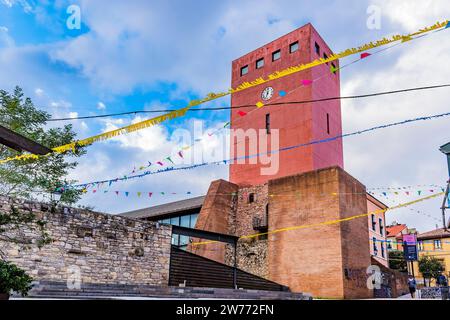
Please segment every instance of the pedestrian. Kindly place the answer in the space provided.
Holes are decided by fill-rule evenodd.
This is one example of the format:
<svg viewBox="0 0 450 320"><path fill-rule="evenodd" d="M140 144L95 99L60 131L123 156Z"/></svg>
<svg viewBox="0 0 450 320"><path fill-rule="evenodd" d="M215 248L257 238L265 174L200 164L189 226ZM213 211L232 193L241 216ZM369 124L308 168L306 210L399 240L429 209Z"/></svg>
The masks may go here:
<svg viewBox="0 0 450 320"><path fill-rule="evenodd" d="M417 287L416 281L414 277L410 275L408 279L408 285L412 300L413 299L415 299L416 285Z"/></svg>
<svg viewBox="0 0 450 320"><path fill-rule="evenodd" d="M448 300L449 298L449 292L448 281L445 275L443 274L442 274L437 278L437 282L440 288L441 292L441 296L442 300Z"/></svg>

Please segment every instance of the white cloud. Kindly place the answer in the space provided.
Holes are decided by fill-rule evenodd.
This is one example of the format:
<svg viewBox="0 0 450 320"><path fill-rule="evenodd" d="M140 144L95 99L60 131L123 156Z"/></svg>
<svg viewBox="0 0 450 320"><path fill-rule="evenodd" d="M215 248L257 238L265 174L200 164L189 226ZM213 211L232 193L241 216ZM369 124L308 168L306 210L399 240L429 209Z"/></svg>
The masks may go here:
<svg viewBox="0 0 450 320"><path fill-rule="evenodd" d="M36 88L35 91L36 96L41 97L44 95L44 90L40 88Z"/></svg>
<svg viewBox="0 0 450 320"><path fill-rule="evenodd" d="M70 112L69 115L70 118L77 118L78 116L78 112Z"/></svg>
<svg viewBox="0 0 450 320"><path fill-rule="evenodd" d="M106 109L106 105L102 102L98 102L97 105L97 109L100 110L104 110Z"/></svg>
<svg viewBox="0 0 450 320"><path fill-rule="evenodd" d="M64 100L59 100L57 101L52 101L50 102L50 106L53 108L69 108L73 105L69 102Z"/></svg>

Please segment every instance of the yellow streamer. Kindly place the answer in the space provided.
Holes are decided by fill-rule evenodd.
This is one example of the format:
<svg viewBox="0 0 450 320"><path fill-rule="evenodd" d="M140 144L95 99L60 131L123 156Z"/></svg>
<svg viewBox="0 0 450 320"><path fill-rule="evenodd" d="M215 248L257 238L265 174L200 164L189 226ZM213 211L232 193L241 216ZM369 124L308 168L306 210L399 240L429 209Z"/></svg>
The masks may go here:
<svg viewBox="0 0 450 320"><path fill-rule="evenodd" d="M375 42L368 43L356 48L351 48L336 54L333 54L326 59L323 58L317 59L309 63L290 67L286 69L272 73L266 79L260 78L250 82L245 82L235 88L232 88L225 92L215 93L209 93L205 98L191 101L187 107L150 119L134 124L71 143L66 145L61 146L51 149L57 153L62 153L71 150L75 150L76 146L86 146L98 141L109 139L123 134L132 132L153 126L165 121L184 116L190 108L204 103L210 101L253 87L302 71L349 56L398 41L410 41L415 37L440 28L447 27L448 21L438 22L432 26L423 28L416 32L405 35L395 35L389 38L384 38ZM18 156L0 160L0 164L15 160L34 159L38 159L39 155L28 154Z"/></svg>
<svg viewBox="0 0 450 320"><path fill-rule="evenodd" d="M274 230L262 233L247 235L239 237L239 239L245 239L254 238L259 236L273 234L281 232L303 229L323 226L335 224L352 220L368 216L372 214L376 214L385 213L386 211L398 209L405 207L424 201L444 195L446 193L442 192L441 193L425 197L412 201L400 204L387 209L379 209L374 211L345 218L341 219L331 220L320 223L305 225L293 226ZM218 243L218 241L206 241L202 242L196 242L190 244L192 245L202 245L214 243Z"/></svg>

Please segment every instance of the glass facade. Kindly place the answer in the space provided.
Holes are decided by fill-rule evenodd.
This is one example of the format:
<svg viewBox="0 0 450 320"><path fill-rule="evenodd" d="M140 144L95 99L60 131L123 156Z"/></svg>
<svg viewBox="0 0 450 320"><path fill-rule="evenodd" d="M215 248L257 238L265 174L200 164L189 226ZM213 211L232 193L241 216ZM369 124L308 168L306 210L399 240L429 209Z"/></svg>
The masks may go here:
<svg viewBox="0 0 450 320"><path fill-rule="evenodd" d="M198 217L198 213L193 213L195 214L192 214L176 216L169 218L161 220L159 220L160 223L167 224L184 227L191 228L195 228L195 225ZM186 236L174 235L172 237L172 245L174 245L182 248L187 246L189 243L189 237Z"/></svg>

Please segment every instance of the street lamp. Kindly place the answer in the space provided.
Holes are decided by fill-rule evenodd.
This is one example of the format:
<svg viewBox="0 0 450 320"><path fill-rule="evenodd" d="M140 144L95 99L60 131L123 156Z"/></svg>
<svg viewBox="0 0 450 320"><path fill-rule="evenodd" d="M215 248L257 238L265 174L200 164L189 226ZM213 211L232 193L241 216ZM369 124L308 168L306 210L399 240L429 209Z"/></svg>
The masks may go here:
<svg viewBox="0 0 450 320"><path fill-rule="evenodd" d="M442 211L444 227L444 230L447 230L447 225L445 217L445 210L450 208L450 203L449 195L450 183L450 142L440 147L440 151L446 155L447 157L448 168L449 176L447 181L447 185L442 206ZM446 207L446 203L447 201L447 205Z"/></svg>
<svg viewBox="0 0 450 320"><path fill-rule="evenodd" d="M59 190L54 190L56 191L51 192L50 196L51 198L51 212L54 213L57 205L61 199L63 192Z"/></svg>

